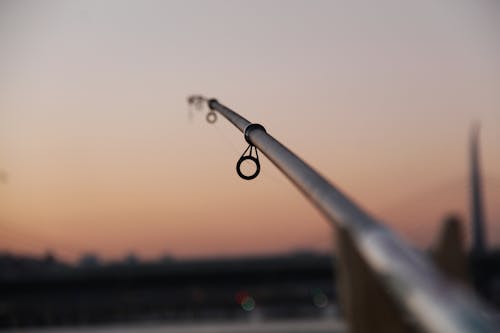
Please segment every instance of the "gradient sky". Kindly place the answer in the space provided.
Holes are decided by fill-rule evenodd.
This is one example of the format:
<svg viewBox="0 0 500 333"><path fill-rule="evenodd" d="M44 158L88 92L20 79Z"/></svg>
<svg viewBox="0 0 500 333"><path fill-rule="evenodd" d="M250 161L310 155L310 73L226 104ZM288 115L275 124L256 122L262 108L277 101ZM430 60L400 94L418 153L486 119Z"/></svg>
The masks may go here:
<svg viewBox="0 0 500 333"><path fill-rule="evenodd" d="M251 183L239 179L233 167L246 146L242 134L222 119L214 125L206 124L203 112L194 112L190 122L185 98L193 92L216 98L265 128L362 205L418 246L430 246L445 213L456 211L467 217L467 134L473 121L481 121L482 162L486 176L487 213L490 245L500 245L500 33L500 7L497 1L423 1L0 1L0 168L9 171L8 183L0 188L0 248L26 253L42 253L49 249L71 261L84 252L95 252L107 259L120 258L132 251L147 259L169 254L178 257L255 254L313 249L325 250L331 247L331 229L322 217L267 160L262 161L261 175Z"/></svg>

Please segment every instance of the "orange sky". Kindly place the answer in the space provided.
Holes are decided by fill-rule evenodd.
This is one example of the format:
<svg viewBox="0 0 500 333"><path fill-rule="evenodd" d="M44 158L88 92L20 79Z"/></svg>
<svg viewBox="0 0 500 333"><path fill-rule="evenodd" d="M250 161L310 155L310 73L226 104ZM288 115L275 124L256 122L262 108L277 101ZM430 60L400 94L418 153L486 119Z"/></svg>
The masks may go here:
<svg viewBox="0 0 500 333"><path fill-rule="evenodd" d="M270 132L369 210L388 220L390 225L420 246L430 245L443 214L456 210L466 215L467 136L470 123L480 119L483 163L485 171L490 244L500 244L500 92L500 7L488 1L426 1L416 3L328 1L197 1L158 2L154 1L45 1L2 1L0 10L0 167L8 171L9 183L0 187L0 249L39 254L49 249L66 259L74 259L86 251L98 252L105 258L119 258L132 251L147 259L165 254L183 257L284 252L302 249L329 249L332 235L328 224L268 161L263 161L261 176L250 183L238 178L233 167L246 146L241 134L223 119L211 126L204 121L204 114L195 113L190 123L185 100L191 92L216 97L252 121L263 123Z"/></svg>

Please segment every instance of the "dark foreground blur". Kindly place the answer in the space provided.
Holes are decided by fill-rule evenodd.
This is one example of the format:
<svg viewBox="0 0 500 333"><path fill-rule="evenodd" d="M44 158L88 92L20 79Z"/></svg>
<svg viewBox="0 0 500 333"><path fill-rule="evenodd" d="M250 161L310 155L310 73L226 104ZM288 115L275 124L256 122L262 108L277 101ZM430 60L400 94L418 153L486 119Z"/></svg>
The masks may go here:
<svg viewBox="0 0 500 333"><path fill-rule="evenodd" d="M166 327L169 331L190 332L258 332L262 330L270 332L283 329L289 332L341 332L343 328L337 303L335 261L331 256L311 253L293 255L253 258L177 261L170 259L144 263L130 257L123 261L104 265L91 256L85 257L76 267L59 262L50 255L41 259L0 254L0 329L61 326L60 332L72 332L71 326L89 326L80 332L97 332L96 324L106 332L131 325L127 331L155 332ZM478 257L469 257L469 265L476 290L491 304L500 307L500 251L493 251ZM302 324L290 324L289 319L304 323L315 322L306 330L301 330Z"/></svg>
<svg viewBox="0 0 500 333"><path fill-rule="evenodd" d="M88 325L108 323L155 322L169 322L174 323L216 321L256 321L272 319L301 318L332 318L337 312L334 284L333 260L330 256L314 254L298 254L300 255L255 258L184 261L167 260L147 263L141 263L131 258L123 262L103 265L89 257L76 267L66 265L49 256L41 260L5 255L0 258L0 326L4 328L11 327L20 327L74 325Z"/></svg>
<svg viewBox="0 0 500 333"><path fill-rule="evenodd" d="M23 333L41 333L45 332L72 333L110 333L114 332L127 333L162 333L166 332L173 333L276 333L281 332L294 333L343 333L347 331L342 321L335 319L323 319L321 320L290 320L247 322L229 322L207 323L185 324L160 324L156 323L120 325L91 326L83 328L67 327L44 329L30 329L22 330ZM20 330L9 330L5 332L20 332Z"/></svg>

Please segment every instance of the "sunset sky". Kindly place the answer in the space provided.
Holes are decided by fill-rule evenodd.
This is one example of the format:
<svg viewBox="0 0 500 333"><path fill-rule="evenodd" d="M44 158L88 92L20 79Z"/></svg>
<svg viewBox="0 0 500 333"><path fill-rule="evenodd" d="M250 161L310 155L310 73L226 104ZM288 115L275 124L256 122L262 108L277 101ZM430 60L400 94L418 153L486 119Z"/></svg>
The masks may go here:
<svg viewBox="0 0 500 333"><path fill-rule="evenodd" d="M495 1L146 1L0 1L0 169L8 172L8 182L0 186L0 249L38 255L50 249L65 260L73 260L85 252L94 252L106 259L116 259L133 252L146 259L168 254L179 258L292 252L305 249L324 250L332 248L332 230L326 221L267 159L262 162L261 174L254 182L238 179L234 164L246 147L243 135L222 118L214 126L205 122L205 112L194 111L190 119L185 98L194 92L214 97L254 122L265 124L266 129L363 206L419 247L431 246L444 214L456 211L467 219L467 136L472 123L481 122L481 151L487 201L488 245L500 246L500 4Z"/></svg>

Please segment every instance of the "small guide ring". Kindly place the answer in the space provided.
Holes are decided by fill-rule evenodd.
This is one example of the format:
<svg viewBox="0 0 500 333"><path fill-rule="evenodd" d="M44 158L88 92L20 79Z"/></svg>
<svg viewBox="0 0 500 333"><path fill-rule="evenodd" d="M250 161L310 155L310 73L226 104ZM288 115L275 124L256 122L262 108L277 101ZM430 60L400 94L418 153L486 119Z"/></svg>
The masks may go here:
<svg viewBox="0 0 500 333"><path fill-rule="evenodd" d="M217 116L215 112L213 111L211 111L207 113L206 118L207 122L212 124L216 122L217 118Z"/></svg>
<svg viewBox="0 0 500 333"><path fill-rule="evenodd" d="M242 156L238 161L236 166L236 170L239 176L244 179L247 180L251 180L257 177L260 172L260 164L258 159L252 156ZM256 166L256 169L254 173L250 175L246 175L242 173L241 169L241 165L245 160L249 160L253 162Z"/></svg>

